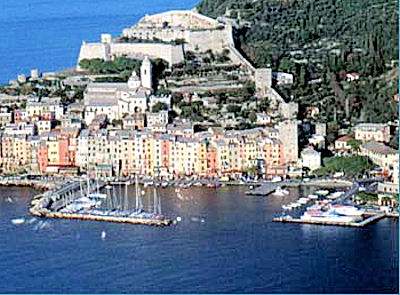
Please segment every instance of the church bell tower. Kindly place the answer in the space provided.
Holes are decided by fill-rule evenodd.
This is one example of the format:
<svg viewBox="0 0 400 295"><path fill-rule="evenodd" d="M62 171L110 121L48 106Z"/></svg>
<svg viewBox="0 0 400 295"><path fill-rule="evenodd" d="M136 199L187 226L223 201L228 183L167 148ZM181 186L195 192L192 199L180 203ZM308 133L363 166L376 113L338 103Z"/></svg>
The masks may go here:
<svg viewBox="0 0 400 295"><path fill-rule="evenodd" d="M150 89L152 89L152 66L148 56L145 56L141 66L141 83L143 87Z"/></svg>

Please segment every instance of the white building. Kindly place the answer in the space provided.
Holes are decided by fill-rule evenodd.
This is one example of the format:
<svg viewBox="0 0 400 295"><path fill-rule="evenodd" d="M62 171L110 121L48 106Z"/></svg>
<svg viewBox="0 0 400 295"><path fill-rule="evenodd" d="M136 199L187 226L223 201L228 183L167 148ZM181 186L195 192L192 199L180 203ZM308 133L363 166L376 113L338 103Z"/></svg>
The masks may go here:
<svg viewBox="0 0 400 295"><path fill-rule="evenodd" d="M165 111L160 111L157 113L147 113L146 116L147 122L147 126L150 127L156 125L164 125L164 126L168 124L168 111L164 110Z"/></svg>
<svg viewBox="0 0 400 295"><path fill-rule="evenodd" d="M271 123L271 117L264 112L260 113L256 113L257 118L256 123L259 125L266 125Z"/></svg>
<svg viewBox="0 0 400 295"><path fill-rule="evenodd" d="M151 68L151 63L148 59L147 62L144 61L142 65L142 75L141 80L134 71L127 83L90 83L87 88L84 99L85 111L85 122L89 125L96 115L105 114L110 121L122 119L125 115L136 113L144 113L147 109L148 90L143 86L143 83L151 86ZM149 62L150 66L146 63Z"/></svg>
<svg viewBox="0 0 400 295"><path fill-rule="evenodd" d="M50 132L51 130L51 125L52 125L51 121L47 120L40 120L36 122L36 123L38 134L39 135L43 134L45 132Z"/></svg>
<svg viewBox="0 0 400 295"><path fill-rule="evenodd" d="M354 127L355 135L355 139L359 140L363 142L371 141L382 142L388 143L390 140L390 129L388 125L387 124L369 123L360 123Z"/></svg>
<svg viewBox="0 0 400 295"><path fill-rule="evenodd" d="M4 130L4 134L7 135L20 135L33 136L35 133L35 126L26 122L18 122L20 123L13 124L9 124L5 126Z"/></svg>
<svg viewBox="0 0 400 295"><path fill-rule="evenodd" d="M309 148L305 148L301 153L301 155L302 167L306 167L310 169L312 171L321 167L321 153L314 150L315 149Z"/></svg>
<svg viewBox="0 0 400 295"><path fill-rule="evenodd" d="M277 85L280 85L293 84L294 79L292 74L288 73L280 72L273 72L272 75L273 78L277 80Z"/></svg>
<svg viewBox="0 0 400 295"><path fill-rule="evenodd" d="M26 106L26 111L28 119L33 119L31 118L46 116L49 114L54 114L54 119L59 120L63 117L64 111L64 109L62 105L57 102L51 103L53 102L28 102Z"/></svg>
<svg viewBox="0 0 400 295"><path fill-rule="evenodd" d="M360 155L363 155L369 157L373 163L381 167L387 171L393 169L393 163L398 160L399 155L396 150L392 148L381 143L373 142L366 142L360 146Z"/></svg>

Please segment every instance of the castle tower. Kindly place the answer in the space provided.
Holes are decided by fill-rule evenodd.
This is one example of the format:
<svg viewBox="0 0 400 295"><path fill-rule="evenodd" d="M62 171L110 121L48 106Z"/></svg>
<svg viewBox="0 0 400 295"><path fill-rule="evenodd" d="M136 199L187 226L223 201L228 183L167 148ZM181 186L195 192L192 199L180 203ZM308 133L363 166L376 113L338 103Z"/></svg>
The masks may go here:
<svg viewBox="0 0 400 295"><path fill-rule="evenodd" d="M141 83L140 80L135 71L133 71L131 76L128 81L128 88L131 89L135 89L139 88Z"/></svg>
<svg viewBox="0 0 400 295"><path fill-rule="evenodd" d="M143 87L151 89L152 87L152 66L150 61L148 58L148 56L145 56L141 66L141 83Z"/></svg>

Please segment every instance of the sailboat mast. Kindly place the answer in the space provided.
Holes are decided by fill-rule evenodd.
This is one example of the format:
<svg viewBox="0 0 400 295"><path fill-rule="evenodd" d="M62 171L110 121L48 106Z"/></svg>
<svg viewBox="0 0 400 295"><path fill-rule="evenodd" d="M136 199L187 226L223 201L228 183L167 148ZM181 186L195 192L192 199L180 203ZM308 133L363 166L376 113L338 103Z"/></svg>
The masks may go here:
<svg viewBox="0 0 400 295"><path fill-rule="evenodd" d="M138 180L138 176L136 172L135 179L135 190L136 206L136 210L140 209L139 208L139 202L138 204L139 199L137 198L139 198L138 193L139 195Z"/></svg>
<svg viewBox="0 0 400 295"><path fill-rule="evenodd" d="M80 186L80 192L82 198L83 196L83 192L82 181L80 178L79 182Z"/></svg>
<svg viewBox="0 0 400 295"><path fill-rule="evenodd" d="M130 182L126 181L125 184L125 208L123 209L128 210L128 183Z"/></svg>
<svg viewBox="0 0 400 295"><path fill-rule="evenodd" d="M157 195L156 188L154 188L154 198L153 202L154 202L153 206L153 210L154 214L157 214Z"/></svg>
<svg viewBox="0 0 400 295"><path fill-rule="evenodd" d="M162 214L161 207L161 199L159 194L157 200L158 198L158 214L162 215L160 214Z"/></svg>
<svg viewBox="0 0 400 295"><path fill-rule="evenodd" d="M118 207L120 209L122 209L123 204L122 201L123 201L122 196L122 183L120 183L119 186L119 193L118 204L119 202Z"/></svg>
<svg viewBox="0 0 400 295"><path fill-rule="evenodd" d="M97 172L97 168L96 166L95 171L96 182L97 190L97 194L99 194L99 181Z"/></svg>
<svg viewBox="0 0 400 295"><path fill-rule="evenodd" d="M89 171L89 160L87 163L87 196L89 196L90 192L90 186Z"/></svg>

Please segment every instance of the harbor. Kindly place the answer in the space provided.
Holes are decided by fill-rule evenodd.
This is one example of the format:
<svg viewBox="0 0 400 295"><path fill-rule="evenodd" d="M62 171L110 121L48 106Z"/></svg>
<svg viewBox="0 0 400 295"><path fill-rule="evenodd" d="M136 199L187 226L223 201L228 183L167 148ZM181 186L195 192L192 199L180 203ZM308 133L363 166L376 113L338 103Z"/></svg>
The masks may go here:
<svg viewBox="0 0 400 295"><path fill-rule="evenodd" d="M342 190L338 191L339 185L333 186L326 185L325 189L320 189L311 194L308 194L307 197L300 197L297 201L287 204L281 206L283 210L281 216L273 218L273 222L294 223L353 227L364 227L373 223L385 217L400 217L396 212L383 212L382 210L362 208L353 204L352 199L359 189L359 183L353 182L347 191ZM349 183L341 183L347 187Z"/></svg>
<svg viewBox="0 0 400 295"><path fill-rule="evenodd" d="M40 194L34 197L31 202L30 212L32 215L47 218L55 218L123 223L157 226L167 226L172 224L172 220L165 217L161 212L161 200L155 187L152 211L144 209L142 199L145 191L141 191L137 180L135 184L135 207L130 206L128 199L128 186L132 183L128 182L114 183L114 187L107 183L99 181L98 179L92 180L87 179L87 181L76 181L68 184L58 189ZM115 190L115 185L119 185L119 190Z"/></svg>

